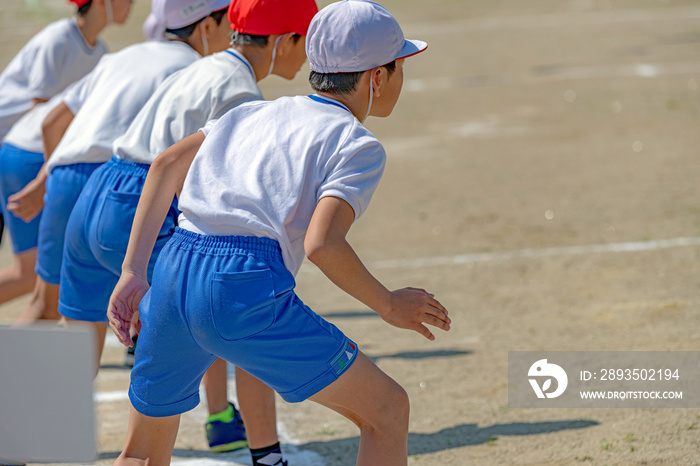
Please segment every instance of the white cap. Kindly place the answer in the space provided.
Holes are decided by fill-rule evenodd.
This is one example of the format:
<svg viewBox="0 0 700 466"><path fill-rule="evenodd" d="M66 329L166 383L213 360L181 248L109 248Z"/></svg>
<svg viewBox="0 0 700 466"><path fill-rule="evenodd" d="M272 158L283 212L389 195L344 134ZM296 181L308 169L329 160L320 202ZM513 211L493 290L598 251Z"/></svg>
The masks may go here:
<svg viewBox="0 0 700 466"><path fill-rule="evenodd" d="M157 22L161 24L167 29L178 29L192 24L209 16L212 12L227 8L231 0L152 0L152 13L155 17Z"/></svg>
<svg viewBox="0 0 700 466"><path fill-rule="evenodd" d="M382 5L368 0L344 0L328 6L315 15L310 24L306 40L306 50L311 70L321 73L360 72L387 64L397 59L404 58L418 53L428 48L424 41L405 39L402 31L396 19Z"/></svg>

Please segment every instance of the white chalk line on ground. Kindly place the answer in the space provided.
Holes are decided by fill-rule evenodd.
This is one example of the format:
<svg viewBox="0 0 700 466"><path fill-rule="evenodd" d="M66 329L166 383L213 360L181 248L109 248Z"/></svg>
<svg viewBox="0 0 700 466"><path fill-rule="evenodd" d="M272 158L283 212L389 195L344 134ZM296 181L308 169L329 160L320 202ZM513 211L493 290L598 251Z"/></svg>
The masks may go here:
<svg viewBox="0 0 700 466"><path fill-rule="evenodd" d="M384 260L371 263L371 268L380 269L403 268L417 268L433 266L463 265L481 262L488 262L521 258L542 258L554 256L576 255L587 254L617 252L632 252L651 251L677 247L700 246L700 237L681 237L670 239L647 241L555 247L537 249L531 248L504 252L467 254L450 256L442 256L407 259Z"/></svg>
<svg viewBox="0 0 700 466"><path fill-rule="evenodd" d="M116 391L101 391L95 392L93 398L96 403L108 403L115 402L128 401L128 394L127 390L120 390Z"/></svg>

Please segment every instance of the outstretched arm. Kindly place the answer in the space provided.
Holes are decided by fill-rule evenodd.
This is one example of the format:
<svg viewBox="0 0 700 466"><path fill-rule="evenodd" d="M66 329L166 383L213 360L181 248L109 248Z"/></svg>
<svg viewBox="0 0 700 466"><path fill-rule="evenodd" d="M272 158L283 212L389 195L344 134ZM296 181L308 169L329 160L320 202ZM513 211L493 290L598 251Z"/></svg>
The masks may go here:
<svg viewBox="0 0 700 466"><path fill-rule="evenodd" d="M312 217L306 236L304 246L307 257L337 286L375 311L387 322L397 327L414 330L432 341L435 337L425 324L431 325L444 330L449 330L451 321L445 308L433 295L422 289L411 288L389 291L367 270L346 239L346 235L355 218L353 209L346 201L335 197L324 197L319 202Z"/></svg>
<svg viewBox="0 0 700 466"><path fill-rule="evenodd" d="M108 318L112 329L123 344L130 346L134 343L129 332L133 325L138 332L138 305L149 288L147 280L147 267L158 234L175 195L180 191L190 166L205 137L203 133L198 132L173 145L157 157L149 170L134 218L128 246L122 268L122 275L111 296L108 308Z"/></svg>

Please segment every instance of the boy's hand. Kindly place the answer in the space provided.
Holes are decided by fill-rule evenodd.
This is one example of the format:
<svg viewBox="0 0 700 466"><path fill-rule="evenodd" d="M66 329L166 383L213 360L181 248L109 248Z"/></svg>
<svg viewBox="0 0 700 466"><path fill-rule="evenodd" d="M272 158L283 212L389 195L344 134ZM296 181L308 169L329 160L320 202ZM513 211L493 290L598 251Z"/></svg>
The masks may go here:
<svg viewBox="0 0 700 466"><path fill-rule="evenodd" d="M435 337L425 324L431 325L446 331L450 329L451 320L448 316L448 312L444 307L433 295L422 289L413 288L409 287L391 292L392 298L391 306L389 310L381 314L382 318L390 324L397 327L416 331L430 340L434 341Z"/></svg>
<svg viewBox="0 0 700 466"><path fill-rule="evenodd" d="M138 308L142 298L149 289L148 282L143 278L132 273L123 273L110 298L107 314L110 326L121 343L128 347L133 346L133 341L131 335L131 328L134 327L137 336L141 327L138 316Z"/></svg>
<svg viewBox="0 0 700 466"><path fill-rule="evenodd" d="M7 209L19 218L28 223L40 213L44 206L43 199L45 192L45 183L43 178L36 178L28 183L22 190L8 197Z"/></svg>

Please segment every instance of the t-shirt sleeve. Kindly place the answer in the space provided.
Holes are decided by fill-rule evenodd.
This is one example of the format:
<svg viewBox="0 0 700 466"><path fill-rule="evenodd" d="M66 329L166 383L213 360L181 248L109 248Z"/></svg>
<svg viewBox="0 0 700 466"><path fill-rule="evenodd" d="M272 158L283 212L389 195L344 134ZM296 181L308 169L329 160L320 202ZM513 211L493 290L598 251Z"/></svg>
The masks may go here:
<svg viewBox="0 0 700 466"><path fill-rule="evenodd" d="M210 119L202 128L198 129L206 136L204 137L208 136L211 130L216 124L218 121L218 119Z"/></svg>
<svg viewBox="0 0 700 466"><path fill-rule="evenodd" d="M94 71L85 76L80 80L67 89L63 96L63 100L66 105L74 115L78 112L88 97L89 96L92 85Z"/></svg>
<svg viewBox="0 0 700 466"><path fill-rule="evenodd" d="M63 43L55 42L38 48L32 58L32 62L29 69L29 75L28 86L33 95L37 98L47 99L61 91L62 84L58 76L60 65L64 60L65 56L65 48Z"/></svg>
<svg viewBox="0 0 700 466"><path fill-rule="evenodd" d="M249 71L245 65L239 62L237 70L226 76L221 76L218 81L209 88L210 96L209 119L219 119L229 111L234 108L246 103L254 101L264 100L257 85L250 75Z"/></svg>
<svg viewBox="0 0 700 466"><path fill-rule="evenodd" d="M239 78L235 81L231 82L231 80L226 81L212 90L209 119L219 119L233 109L247 103L264 100L255 84L251 84L245 80Z"/></svg>
<svg viewBox="0 0 700 466"><path fill-rule="evenodd" d="M385 151L377 139L368 132L360 136L350 136L336 156L336 163L332 163L332 169L318 190L318 200L329 196L341 198L347 202L353 208L356 220L364 213L378 185L384 170L386 158Z"/></svg>

